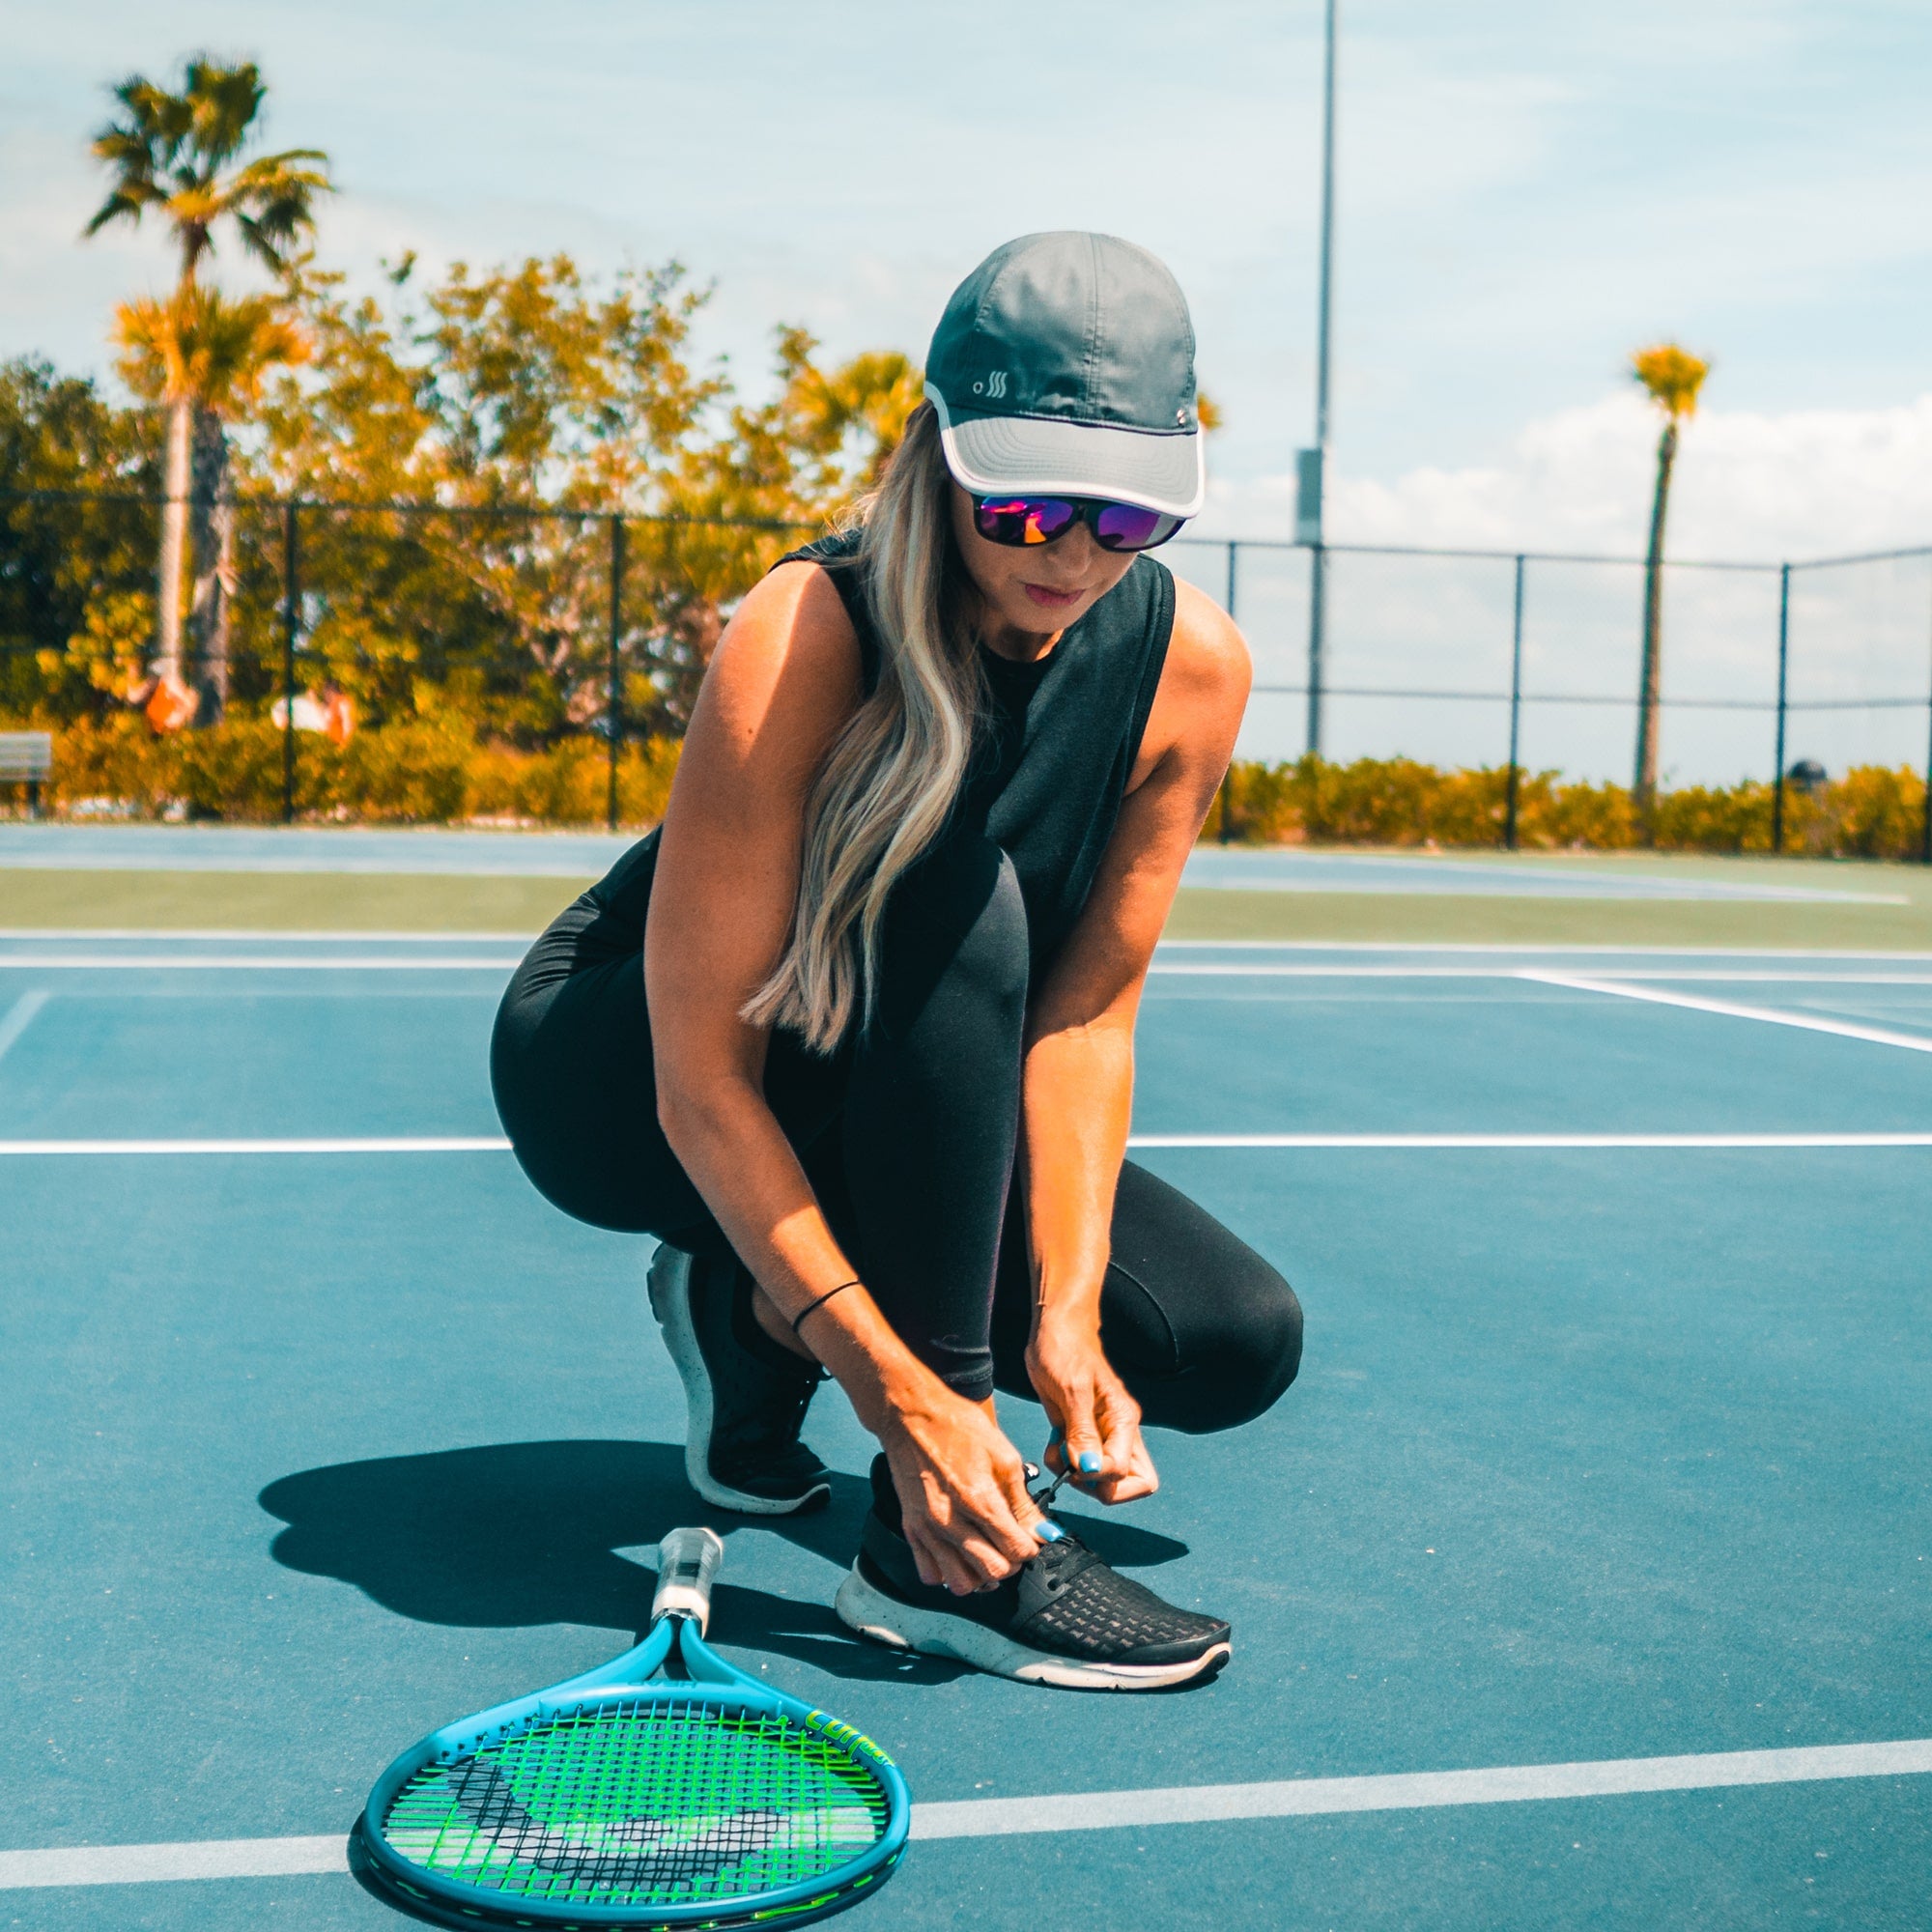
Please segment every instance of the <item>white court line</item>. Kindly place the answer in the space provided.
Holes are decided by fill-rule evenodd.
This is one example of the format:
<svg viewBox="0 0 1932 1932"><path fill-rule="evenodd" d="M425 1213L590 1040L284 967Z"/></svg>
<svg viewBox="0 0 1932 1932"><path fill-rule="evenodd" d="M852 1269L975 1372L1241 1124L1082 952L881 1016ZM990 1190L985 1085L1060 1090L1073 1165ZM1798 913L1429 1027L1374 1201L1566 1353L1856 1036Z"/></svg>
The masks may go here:
<svg viewBox="0 0 1932 1932"><path fill-rule="evenodd" d="M1516 959L1584 956L1634 958L1858 961L1932 964L1932 951L1758 948L1708 948L1658 945L1561 944L1449 942L1341 942L1329 940L1161 939L1157 953L1195 952L1473 956ZM0 927L0 947L51 942L142 941L160 946L182 941L242 941L261 944L432 945L513 944L527 947L539 934L512 932L289 931L242 928L79 928ZM0 963L32 963L29 956L0 953ZM1685 976L1661 972L1656 977L1676 978Z"/></svg>
<svg viewBox="0 0 1932 1932"><path fill-rule="evenodd" d="M1520 966L1271 963L1218 962L1170 963L1156 959L1150 970L1152 976L1182 978L1279 978L1320 980L1481 980L1532 981L1577 990L1604 990L1599 981L1623 983L1638 981L1932 986L1932 976L1921 974L1861 974L1605 967L1594 980ZM509 972L522 963L523 954L465 954L443 955L373 954L12 953L0 950L0 970L293 971Z"/></svg>
<svg viewBox="0 0 1932 1932"><path fill-rule="evenodd" d="M1143 1134L1128 1137L1132 1150L1457 1151L1477 1150L1523 1151L1900 1149L1932 1147L1932 1131L1909 1132L1527 1134L1519 1133L1250 1134ZM46 1156L354 1155L388 1153L466 1153L509 1151L511 1143L502 1137L311 1137L307 1138L92 1139L0 1140L0 1158Z"/></svg>
<svg viewBox="0 0 1932 1932"><path fill-rule="evenodd" d="M1607 979L1586 979L1523 968L1517 977L1537 982L1812 1032L1932 1054L1932 1036L1916 1036L1824 1018L1708 999L1700 996L1671 992L1661 988L1624 983Z"/></svg>
<svg viewBox="0 0 1932 1932"><path fill-rule="evenodd" d="M512 970L523 962L523 955L460 955L430 957L396 955L308 955L85 954L79 953L11 954L0 952L0 969L121 970L340 970L384 971Z"/></svg>
<svg viewBox="0 0 1932 1932"><path fill-rule="evenodd" d="M325 1155L333 1154L500 1152L510 1151L509 1140L499 1137L313 1137L277 1139L270 1138L0 1140L0 1156L235 1155Z"/></svg>
<svg viewBox="0 0 1932 1932"><path fill-rule="evenodd" d="M1222 978L1370 979L1424 980L1438 979L1508 980L1520 977L1517 969L1501 966L1452 965L1448 966L1216 962L1197 963L1164 963L1157 958L1150 968L1151 976Z"/></svg>
<svg viewBox="0 0 1932 1932"><path fill-rule="evenodd" d="M15 1044L39 1011L46 1005L50 995L42 989L23 993L0 1020L0 1059Z"/></svg>
<svg viewBox="0 0 1932 1932"><path fill-rule="evenodd" d="M1894 1742L1455 1771L1174 1787L921 1804L912 1806L911 1836L921 1841L1604 1797L1917 1775L1932 1772L1932 1739ZM0 1851L0 1889L336 1873L348 1870L346 1838L336 1835Z"/></svg>
<svg viewBox="0 0 1932 1932"><path fill-rule="evenodd" d="M374 943L425 944L527 944L539 935L534 931L443 929L408 931L365 929L192 928L71 928L0 926L0 943L128 940L160 943L184 941L242 941L274 944L316 943L361 945Z"/></svg>
<svg viewBox="0 0 1932 1932"><path fill-rule="evenodd" d="M1409 1774L1045 1796L914 1805L914 1838L997 1835L1624 1795L1932 1773L1932 1739L1887 1743Z"/></svg>
<svg viewBox="0 0 1932 1932"><path fill-rule="evenodd" d="M1553 976L1520 967L1237 963L1167 964L1156 960L1150 970L1153 976L1246 978L1544 980L1554 983ZM1652 981L1673 982L1769 983L1814 985L1900 985L1932 987L1932 974L1829 973L1782 971L1637 968L1605 968L1595 977L1619 983Z"/></svg>
<svg viewBox="0 0 1932 1932"><path fill-rule="evenodd" d="M1870 950L1752 947L1748 948L1707 948L1647 944L1561 944L1453 942L1356 942L1325 940L1248 939L1163 939L1159 943L1159 951L1216 951L1342 954L1364 953L1471 955L1518 958L1582 955L1672 958L1860 960L1932 962L1932 952L1891 949Z"/></svg>
<svg viewBox="0 0 1932 1932"><path fill-rule="evenodd" d="M1315 1151L1598 1150L1755 1150L1762 1151L1849 1148L1932 1148L1932 1132L1874 1133L1642 1134L1398 1133L1350 1135L1265 1134L1136 1135L1127 1144L1133 1149L1279 1149Z"/></svg>
<svg viewBox="0 0 1932 1932"><path fill-rule="evenodd" d="M1783 983L1812 985L1904 985L1932 987L1932 978L1925 974L1766 972L1747 970L1605 969L1599 977L1622 983L1632 981L1754 983ZM1532 975L1519 968L1511 977L1526 978Z"/></svg>
<svg viewBox="0 0 1932 1932"><path fill-rule="evenodd" d="M271 1877L348 1872L346 1835L333 1835L139 1844L0 1852L0 1889L98 1886L165 1881Z"/></svg>

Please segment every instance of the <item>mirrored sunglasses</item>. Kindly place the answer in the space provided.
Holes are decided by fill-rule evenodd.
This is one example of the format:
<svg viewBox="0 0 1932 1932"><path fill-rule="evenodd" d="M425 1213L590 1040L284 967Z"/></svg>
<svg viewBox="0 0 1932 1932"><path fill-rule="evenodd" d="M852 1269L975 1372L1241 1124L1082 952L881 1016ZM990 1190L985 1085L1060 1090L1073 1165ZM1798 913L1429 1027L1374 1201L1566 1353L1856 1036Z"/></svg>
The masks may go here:
<svg viewBox="0 0 1932 1932"><path fill-rule="evenodd" d="M976 529L988 541L1011 548L1052 543L1079 522L1086 522L1098 547L1112 553L1134 553L1154 548L1172 539L1187 519L1133 505L1097 499L1054 497L975 496L973 501Z"/></svg>

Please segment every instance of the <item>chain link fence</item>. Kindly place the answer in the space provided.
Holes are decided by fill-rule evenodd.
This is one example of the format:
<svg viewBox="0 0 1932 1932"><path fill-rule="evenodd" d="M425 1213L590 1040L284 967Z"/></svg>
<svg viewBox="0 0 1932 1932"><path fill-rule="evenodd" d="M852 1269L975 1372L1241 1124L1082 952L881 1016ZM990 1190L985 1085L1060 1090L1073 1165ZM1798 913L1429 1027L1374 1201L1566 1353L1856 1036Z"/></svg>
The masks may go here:
<svg viewBox="0 0 1932 1932"><path fill-rule="evenodd" d="M618 515L600 510L253 498L216 506L199 541L178 668L197 698L196 727L176 734L175 775L195 813L251 817L474 816L625 823L655 817L704 666L731 603L783 553L818 529L795 522ZM14 637L0 606L0 713L102 722L91 738L104 810L118 788L142 789L136 712L156 664L153 583L160 506L144 497L21 492L0 505L0 578L10 533L16 555L52 550L69 563L15 599ZM43 621L19 623L24 602ZM70 772L64 792L90 781Z"/></svg>
<svg viewBox="0 0 1932 1932"><path fill-rule="evenodd" d="M205 743L196 809L255 817L492 815L634 822L654 816L705 661L733 601L811 526L790 523L620 516L600 509L255 499L193 506L194 582L182 668L222 731L183 734ZM1181 537L1160 554L1236 617L1256 653L1257 686L1239 749L1245 758L1410 758L1435 765L1628 780L1634 747L1645 572L1641 558L1365 546L1327 547L1325 641L1315 690L1309 678L1310 549L1293 544ZM1872 764L1932 772L1932 548L1789 564L1671 562L1664 566L1662 772L1666 785L1773 781L1780 819L1789 776ZM1 500L0 711L11 717L100 715L151 664L158 503L136 495L16 493ZM339 696L358 725L344 743L305 726Z"/></svg>
<svg viewBox="0 0 1932 1932"><path fill-rule="evenodd" d="M1256 657L1256 686L1238 754L1279 760L1313 751L1333 761L1402 756L1447 767L1558 771L1573 779L1629 781L1634 764L1646 566L1641 558L1339 545L1326 548L1326 627L1317 688L1309 680L1310 549L1289 544L1181 538L1164 552L1179 572L1237 615ZM1774 844L1779 847L1786 790L1857 766L1907 767L1932 778L1932 548L1798 563L1666 562L1663 567L1663 690L1661 766L1666 786L1763 781L1774 786ZM1932 864L1932 806L1927 809L1925 859Z"/></svg>

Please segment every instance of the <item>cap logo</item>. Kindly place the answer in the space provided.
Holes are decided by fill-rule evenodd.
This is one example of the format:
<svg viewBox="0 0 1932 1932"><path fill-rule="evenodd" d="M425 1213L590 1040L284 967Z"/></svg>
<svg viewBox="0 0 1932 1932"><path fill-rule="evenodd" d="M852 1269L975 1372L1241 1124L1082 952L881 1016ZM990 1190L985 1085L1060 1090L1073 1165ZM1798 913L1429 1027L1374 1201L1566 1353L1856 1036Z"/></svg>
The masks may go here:
<svg viewBox="0 0 1932 1932"><path fill-rule="evenodd" d="M991 400L1005 399L1008 392L1008 371L998 369L983 381L975 381L972 391L977 395L983 393Z"/></svg>

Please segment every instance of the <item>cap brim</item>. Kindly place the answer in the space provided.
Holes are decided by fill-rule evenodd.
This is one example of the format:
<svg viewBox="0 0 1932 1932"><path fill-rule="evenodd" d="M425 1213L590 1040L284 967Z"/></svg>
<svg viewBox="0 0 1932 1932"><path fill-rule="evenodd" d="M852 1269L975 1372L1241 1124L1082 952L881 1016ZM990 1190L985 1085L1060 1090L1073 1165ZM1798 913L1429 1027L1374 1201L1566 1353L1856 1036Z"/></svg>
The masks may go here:
<svg viewBox="0 0 1932 1932"><path fill-rule="evenodd" d="M1168 434L1038 416L976 416L952 419L938 392L928 386L925 392L939 413L943 448L951 474L966 489L980 495L1018 492L1095 497L1127 503L1182 518L1197 516L1205 502L1206 486L1203 440L1198 432Z"/></svg>

